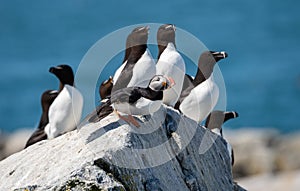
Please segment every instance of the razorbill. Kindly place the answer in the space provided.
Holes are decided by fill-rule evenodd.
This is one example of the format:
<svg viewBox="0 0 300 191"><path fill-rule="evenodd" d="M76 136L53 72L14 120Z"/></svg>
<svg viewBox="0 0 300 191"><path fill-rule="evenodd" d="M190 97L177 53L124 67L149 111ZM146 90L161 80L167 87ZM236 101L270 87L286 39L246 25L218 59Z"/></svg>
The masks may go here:
<svg viewBox="0 0 300 191"><path fill-rule="evenodd" d="M60 81L59 90L59 94L51 105L49 109L49 122L45 128L45 131L48 137L48 139L52 139L58 136L67 132L75 129L77 125L80 121L83 107L83 98L79 90L74 87L74 75L73 71L71 67L67 65L61 65L54 67L50 67L49 72L54 74Z"/></svg>
<svg viewBox="0 0 300 191"><path fill-rule="evenodd" d="M239 116L237 112L233 111L229 111L227 112L216 110L217 111L212 111L209 115L206 120L205 127L209 129L213 132L222 137L225 139L223 136L222 130L222 126L227 120L231 119L236 118ZM233 150L230 144L226 141L226 145L231 161L232 166L234 163L234 155Z"/></svg>
<svg viewBox="0 0 300 191"><path fill-rule="evenodd" d="M113 79L110 75L109 79L106 80L102 82L99 88L99 93L101 100L100 105L97 106L96 109L87 116L86 117L88 121L88 122L92 122L95 123L99 121L113 112L113 110L112 106L102 107L100 106L103 104L107 102L109 97L111 96L111 93L113 85ZM101 113L100 111L101 108Z"/></svg>
<svg viewBox="0 0 300 191"><path fill-rule="evenodd" d="M204 74L206 75L205 77L201 70L206 71L207 71L206 67L209 67L202 64L209 63L217 62L227 57L229 55L224 51L220 52L210 51L204 51L206 52L202 53L199 59L197 71L196 76L194 77L187 74L185 74L184 82L183 85L180 97L178 101L174 107L175 109L179 109L179 106L182 101L189 95L193 88L205 81L205 80L210 77L208 75L210 74ZM214 60L209 60L211 59L211 55L213 56ZM214 64L210 64L210 66L212 65ZM214 69L210 69L208 70L212 70Z"/></svg>
<svg viewBox="0 0 300 191"><path fill-rule="evenodd" d="M217 61L228 56L225 52L221 52L205 51L200 57L198 63L198 69L197 73L195 77L189 85L182 91L181 96L179 100L180 101L179 106L179 110L186 116L198 122L200 122L206 118L215 106L218 100L219 94L219 90L218 86L214 81L213 73L213 69ZM185 78L188 80L190 78Z"/></svg>
<svg viewBox="0 0 300 191"><path fill-rule="evenodd" d="M42 140L43 140L47 139L47 135L44 130L45 126L47 125L49 121L48 114L49 108L50 106L58 95L58 91L54 90L48 90L44 92L41 97L42 113L38 127L30 137L27 142L25 146L25 148L38 142Z"/></svg>
<svg viewBox="0 0 300 191"><path fill-rule="evenodd" d="M157 111L160 107L162 103L163 91L171 88L174 84L174 79L160 75L156 75L148 82L148 86L146 88L137 86L124 88L112 92L111 96L107 102L101 105L104 108L113 105L114 110L118 116L120 118L124 120L130 124L131 123L137 127L141 126L131 115L148 115L153 113ZM128 115L128 118L122 115L123 114ZM100 108L99 113L103 112Z"/></svg>
<svg viewBox="0 0 300 191"><path fill-rule="evenodd" d="M150 27L146 26L144 27L138 27L134 29L131 33L130 42L130 52L126 63L119 76L114 84L112 91L115 91L123 88L130 87L142 87L146 88L148 86L149 82L156 73L156 69L154 60L150 52L147 47L147 44L149 28Z"/></svg>
<svg viewBox="0 0 300 191"><path fill-rule="evenodd" d="M110 75L109 79L106 80L102 82L100 86L99 87L99 93L101 100L107 99L105 98L109 96L110 96L112 90L113 84L113 79Z"/></svg>
<svg viewBox="0 0 300 191"><path fill-rule="evenodd" d="M163 98L163 103L170 106L174 106L179 98L181 92L184 79L185 71L185 63L179 52L176 50L175 37L175 31L176 29L174 25L170 24L166 24L159 27L157 34L157 40L159 53L158 54L158 60L156 65L157 75L165 75L170 77L174 79L175 85L170 89L165 91Z"/></svg>

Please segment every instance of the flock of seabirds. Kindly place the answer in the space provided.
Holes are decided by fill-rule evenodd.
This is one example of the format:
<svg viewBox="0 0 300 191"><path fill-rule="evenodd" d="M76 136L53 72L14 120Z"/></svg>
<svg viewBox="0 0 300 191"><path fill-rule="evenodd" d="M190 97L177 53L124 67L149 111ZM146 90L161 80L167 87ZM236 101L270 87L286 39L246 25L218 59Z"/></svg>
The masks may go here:
<svg viewBox="0 0 300 191"><path fill-rule="evenodd" d="M96 110L87 116L89 122L97 122L109 115L114 113L122 120L138 128L141 125L135 117L151 115L159 109L163 103L164 104L177 110L183 115L199 123L205 121L205 127L223 137L222 130L223 123L230 119L238 117L238 113L234 111L225 111L213 110L219 98L219 90L218 85L214 82L213 71L215 64L228 56L226 52L205 51L200 54L196 76L193 77L185 73L185 61L176 49L175 37L176 27L172 24L165 24L160 26L157 32L158 55L156 63L147 47L147 43L149 31L149 26L143 26L135 28L128 36L126 42L125 56L121 66L116 71L114 75L100 84L99 91L101 99L101 104L97 106ZM74 130L80 121L83 107L83 98L79 90L74 87L74 74L72 68L67 65L59 65L48 70L58 78L60 82L58 90L48 90L43 93L41 97L42 113L38 127L27 142L25 148L42 140L48 139L52 139L67 132ZM227 147L233 166L233 150L228 142Z"/></svg>

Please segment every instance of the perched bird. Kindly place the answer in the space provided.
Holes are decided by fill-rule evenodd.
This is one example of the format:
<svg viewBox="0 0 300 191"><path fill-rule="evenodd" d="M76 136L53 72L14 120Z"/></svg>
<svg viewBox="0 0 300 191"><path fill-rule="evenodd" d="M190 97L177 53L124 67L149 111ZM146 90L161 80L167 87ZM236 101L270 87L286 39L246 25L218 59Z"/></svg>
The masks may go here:
<svg viewBox="0 0 300 191"><path fill-rule="evenodd" d="M42 113L38 127L30 137L27 142L25 146L25 148L38 142L42 140L43 140L47 139L47 135L44 130L45 126L48 124L49 120L48 114L49 108L52 103L58 95L58 91L54 90L48 90L44 92L41 97Z"/></svg>
<svg viewBox="0 0 300 191"><path fill-rule="evenodd" d="M149 28L150 27L147 26L143 27L138 27L134 29L131 33L129 38L130 50L128 58L126 63L117 79L114 83L112 91L115 91L123 88L130 87L147 87L150 80L156 73L156 69L154 60L150 52L147 47L147 44ZM125 58L126 60L126 55Z"/></svg>
<svg viewBox="0 0 300 191"><path fill-rule="evenodd" d="M183 84L188 85L184 87L179 100L179 103L177 103L175 108L179 108L180 111L186 116L198 122L200 122L206 118L215 106L218 100L219 94L219 90L218 86L214 81L213 73L213 69L217 61L228 56L225 52L219 52L207 51L202 53L199 59L198 64L198 70L196 75L194 79L191 77L185 77L186 82Z"/></svg>
<svg viewBox="0 0 300 191"><path fill-rule="evenodd" d="M185 63L179 52L176 50L175 37L175 31L176 29L174 25L170 24L166 24L159 27L157 34L157 40L159 53L158 54L158 60L156 66L156 75L165 75L170 77L174 79L175 85L170 89L165 91L163 98L163 103L170 106L174 106L179 98L182 89L185 73L186 68L185 67Z"/></svg>
<svg viewBox="0 0 300 191"><path fill-rule="evenodd" d="M162 103L163 91L171 88L174 84L174 79L166 77L160 75L156 75L151 79L146 88L142 87L131 87L123 88L119 90L112 92L111 96L107 102L103 104L99 112L100 113L102 112L102 108L106 108L112 104L115 112L119 117L124 120L130 124L131 123L137 127L141 126L131 115L148 115L153 113L157 111L160 107ZM128 115L128 118L122 115L123 114ZM122 114L118 113L121 112Z"/></svg>
<svg viewBox="0 0 300 191"><path fill-rule="evenodd" d="M99 88L99 93L101 100L103 100L107 98L109 96L110 96L112 90L113 84L113 79L110 75L109 79L106 80L102 82Z"/></svg>
<svg viewBox="0 0 300 191"><path fill-rule="evenodd" d="M83 104L83 98L79 90L74 87L74 75L73 71L71 67L67 65L57 65L59 66L49 68L49 72L54 74L60 81L59 90L59 94L51 105L49 109L49 122L45 128L45 131L48 137L48 139L52 139L58 136L67 132L75 129L77 125L80 121L82 112Z"/></svg>
<svg viewBox="0 0 300 191"><path fill-rule="evenodd" d="M113 79L110 75L109 79L106 80L102 82L99 88L99 92L101 100L100 105L97 106L96 109L87 116L86 117L87 121L91 123L91 122L95 123L99 121L113 112L113 110L112 106L102 107L100 106L103 104L107 102L109 97L111 96L111 93L113 85ZM100 110L101 108L101 112L100 114Z"/></svg>
<svg viewBox="0 0 300 191"><path fill-rule="evenodd" d="M223 135L222 131L222 127L223 123L224 123L230 119L236 118L239 116L237 112L233 111L226 112L217 110L210 113L206 120L205 127L211 130L211 131L224 138ZM231 161L232 166L234 163L234 155L233 150L231 146L227 141L226 144L226 145Z"/></svg>

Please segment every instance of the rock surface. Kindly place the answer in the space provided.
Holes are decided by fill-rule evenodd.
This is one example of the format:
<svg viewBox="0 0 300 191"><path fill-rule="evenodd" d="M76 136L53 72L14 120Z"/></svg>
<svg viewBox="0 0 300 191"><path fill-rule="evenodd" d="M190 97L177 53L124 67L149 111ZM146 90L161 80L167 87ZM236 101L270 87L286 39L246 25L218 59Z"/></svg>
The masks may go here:
<svg viewBox="0 0 300 191"><path fill-rule="evenodd" d="M163 107L151 117L147 116L139 118L140 128L132 127L112 114L98 123L83 123L77 131L70 132L52 140L43 141L31 146L26 149L11 156L0 162L0 190L110 190L161 190L165 191L206 190L244 190L233 183L230 161L223 139L198 125L193 121L182 116L170 108Z"/></svg>

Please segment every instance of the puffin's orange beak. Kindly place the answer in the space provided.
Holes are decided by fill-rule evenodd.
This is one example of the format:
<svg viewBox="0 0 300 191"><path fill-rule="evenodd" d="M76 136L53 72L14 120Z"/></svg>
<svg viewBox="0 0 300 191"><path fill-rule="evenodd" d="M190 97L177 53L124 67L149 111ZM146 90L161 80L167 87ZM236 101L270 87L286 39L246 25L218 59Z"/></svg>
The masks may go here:
<svg viewBox="0 0 300 191"><path fill-rule="evenodd" d="M175 82L173 78L169 77L166 78L170 81L170 87L169 88L173 87L175 84Z"/></svg>

